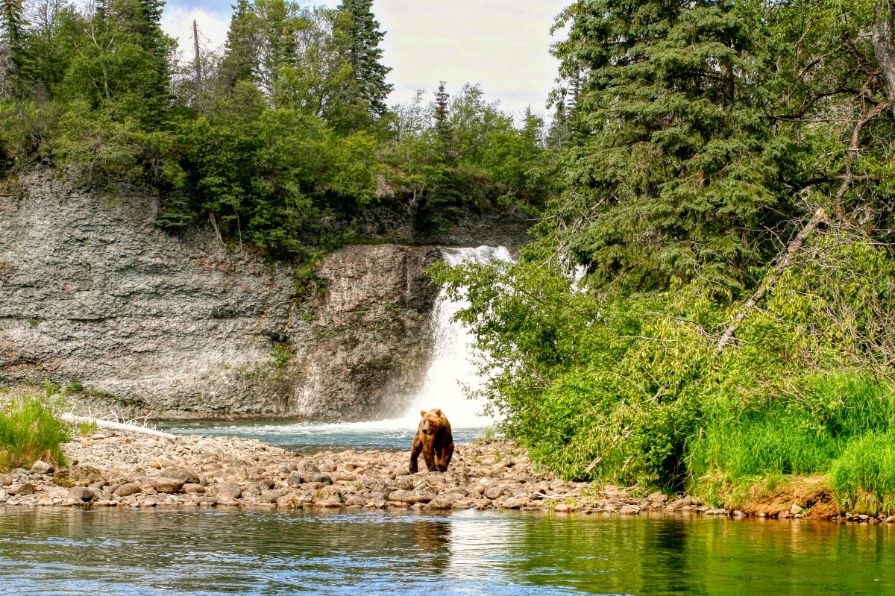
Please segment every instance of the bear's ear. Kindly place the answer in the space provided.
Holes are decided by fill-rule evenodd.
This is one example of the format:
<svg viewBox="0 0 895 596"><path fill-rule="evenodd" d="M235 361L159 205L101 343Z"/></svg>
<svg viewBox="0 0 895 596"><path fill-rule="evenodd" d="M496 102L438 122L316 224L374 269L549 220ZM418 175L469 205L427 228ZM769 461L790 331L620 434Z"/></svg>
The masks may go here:
<svg viewBox="0 0 895 596"><path fill-rule="evenodd" d="M421 417L425 417L427 413L425 410L422 410L420 411Z"/></svg>

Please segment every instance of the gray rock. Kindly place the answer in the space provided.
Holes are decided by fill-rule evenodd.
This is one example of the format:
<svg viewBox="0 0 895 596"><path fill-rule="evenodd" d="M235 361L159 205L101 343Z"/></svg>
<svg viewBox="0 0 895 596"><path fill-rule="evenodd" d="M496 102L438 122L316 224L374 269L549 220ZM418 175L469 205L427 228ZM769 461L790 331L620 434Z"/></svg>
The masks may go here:
<svg viewBox="0 0 895 596"><path fill-rule="evenodd" d="M622 515L636 515L640 513L641 509L638 505L633 505L627 504L629 505L625 505L618 509L618 513Z"/></svg>
<svg viewBox="0 0 895 596"><path fill-rule="evenodd" d="M499 508L508 509L519 509L528 505L529 505L529 499L522 497L508 497L497 501L496 504Z"/></svg>
<svg viewBox="0 0 895 596"><path fill-rule="evenodd" d="M214 493L218 500L225 501L235 500L240 498L242 494L242 490L239 486L232 484L220 484L215 487Z"/></svg>
<svg viewBox="0 0 895 596"><path fill-rule="evenodd" d="M287 479L287 485L291 487L297 486L303 484L303 478L301 473L297 472L291 472Z"/></svg>
<svg viewBox="0 0 895 596"><path fill-rule="evenodd" d="M32 466L30 472L36 474L52 474L54 471L54 467L50 464L41 460L36 460Z"/></svg>
<svg viewBox="0 0 895 596"><path fill-rule="evenodd" d="M650 494L647 498L649 502L655 505L666 503L668 501L668 497L666 494L657 491Z"/></svg>
<svg viewBox="0 0 895 596"><path fill-rule="evenodd" d="M507 489L505 486L493 486L488 488L484 492L484 496L489 499L493 500L497 499L509 491Z"/></svg>
<svg viewBox="0 0 895 596"><path fill-rule="evenodd" d="M141 487L139 483L133 482L123 484L117 488L113 491L113 495L117 497L125 497L133 495L141 492Z"/></svg>
<svg viewBox="0 0 895 596"><path fill-rule="evenodd" d="M200 474L194 471L178 467L169 467L160 469L159 476L169 478L180 480L184 483L200 484Z"/></svg>
<svg viewBox="0 0 895 596"><path fill-rule="evenodd" d="M427 503L434 499L436 496L428 493L421 493L402 490L396 490L388 494L387 500L390 501L412 504L419 503Z"/></svg>
<svg viewBox="0 0 895 596"><path fill-rule="evenodd" d="M98 498L96 491L88 487L80 486L75 486L68 489L68 493L71 498L77 501L84 502L91 502Z"/></svg>
<svg viewBox="0 0 895 596"><path fill-rule="evenodd" d="M30 482L24 482L14 486L8 493L17 496L30 495L34 493L35 489L34 485Z"/></svg>
<svg viewBox="0 0 895 596"><path fill-rule="evenodd" d="M284 496L289 491L286 489L279 489L277 490L273 490L265 491L261 494L260 501L263 503L276 503L280 497Z"/></svg>
<svg viewBox="0 0 895 596"><path fill-rule="evenodd" d="M13 481L13 476L10 474L0 474L0 486L7 486L12 484L14 480Z"/></svg>
<svg viewBox="0 0 895 596"><path fill-rule="evenodd" d="M174 478L157 477L151 479L151 485L155 490L156 492L166 494L172 494L180 492L185 483L181 480Z"/></svg>
<svg viewBox="0 0 895 596"><path fill-rule="evenodd" d="M287 264L271 264L251 253L223 248L208 225L177 236L164 233L154 225L160 199L133 190L111 197L74 186L49 168L38 168L17 177L21 193L0 194L0 376L11 382L41 381L51 371L51 380L64 383L73 379L108 396L70 395L84 410L95 405L125 415L184 417L232 415L297 416L331 420L364 419L390 405L389 396L408 394L424 371L432 335L428 319L438 288L424 271L442 255L436 247L381 244L345 247L324 257L315 272L326 289L302 302L295 299L293 269Z"/></svg>
<svg viewBox="0 0 895 596"><path fill-rule="evenodd" d="M711 508L704 511L703 514L707 516L728 516L728 511L722 508Z"/></svg>
<svg viewBox="0 0 895 596"><path fill-rule="evenodd" d="M332 484L332 480L330 476L325 474L316 474L312 476L311 481L317 483L327 485Z"/></svg>

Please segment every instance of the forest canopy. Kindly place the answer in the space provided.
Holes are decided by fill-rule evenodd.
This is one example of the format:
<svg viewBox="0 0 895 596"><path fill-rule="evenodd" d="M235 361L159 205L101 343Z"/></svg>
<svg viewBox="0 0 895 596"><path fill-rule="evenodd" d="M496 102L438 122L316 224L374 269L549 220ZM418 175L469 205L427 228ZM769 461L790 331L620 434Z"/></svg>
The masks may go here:
<svg viewBox="0 0 895 596"><path fill-rule="evenodd" d="M157 192L162 204L157 224L171 232L211 219L226 239L243 239L269 257L302 261L352 237L352 220L383 201L398 202L413 210L420 225L437 227L456 220L462 213L501 208L537 209L546 199L550 183L542 120L530 113L519 122L485 100L479 86L466 85L450 96L443 82L430 103L421 96L410 105L388 107L389 84L380 46L384 35L371 10L372 0L343 0L336 9L302 7L288 0L237 0L224 49L218 53L199 47L179 49L186 60L178 60L177 44L161 30L162 0L101 0L86 7L66 0L1 0L0 23L0 169L13 175L41 162L51 164L93 188L113 192L127 185ZM331 220L348 222L335 230L326 226Z"/></svg>

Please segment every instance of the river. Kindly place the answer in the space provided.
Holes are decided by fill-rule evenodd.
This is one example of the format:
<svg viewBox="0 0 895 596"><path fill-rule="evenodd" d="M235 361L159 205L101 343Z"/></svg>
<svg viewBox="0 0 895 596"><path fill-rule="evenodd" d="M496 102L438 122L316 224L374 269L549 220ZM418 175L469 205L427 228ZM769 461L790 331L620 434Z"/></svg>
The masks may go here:
<svg viewBox="0 0 895 596"><path fill-rule="evenodd" d="M895 591L895 527L794 521L740 521L698 518L633 518L465 512L442 516L400 513L347 513L191 512L92 510L0 511L0 589L9 588L18 593L254 593L541 594L580 591L604 593L879 593Z"/></svg>

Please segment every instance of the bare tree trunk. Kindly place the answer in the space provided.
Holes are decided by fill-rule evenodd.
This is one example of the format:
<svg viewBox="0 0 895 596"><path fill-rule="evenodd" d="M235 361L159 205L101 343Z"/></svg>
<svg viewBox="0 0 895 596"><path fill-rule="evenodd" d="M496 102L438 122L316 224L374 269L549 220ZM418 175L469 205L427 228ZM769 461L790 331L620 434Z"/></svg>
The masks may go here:
<svg viewBox="0 0 895 596"><path fill-rule="evenodd" d="M201 60L200 47L198 36L198 31L197 22L194 18L192 26L194 38L194 64L196 81L197 93L198 94L201 87L203 77Z"/></svg>
<svg viewBox="0 0 895 596"><path fill-rule="evenodd" d="M895 102L895 35L893 35L893 20L895 20L895 13L892 0L877 0L875 8L875 21L872 28L872 40L874 51L887 87L887 96L890 102Z"/></svg>
<svg viewBox="0 0 895 596"><path fill-rule="evenodd" d="M731 339L740 324L767 292L775 286L781 275L790 265L794 256L800 249L809 236L821 222L828 221L829 217L823 208L818 208L814 215L794 239L790 243L782 254L773 270L767 278L752 295L727 328L716 346L716 351L721 352Z"/></svg>

